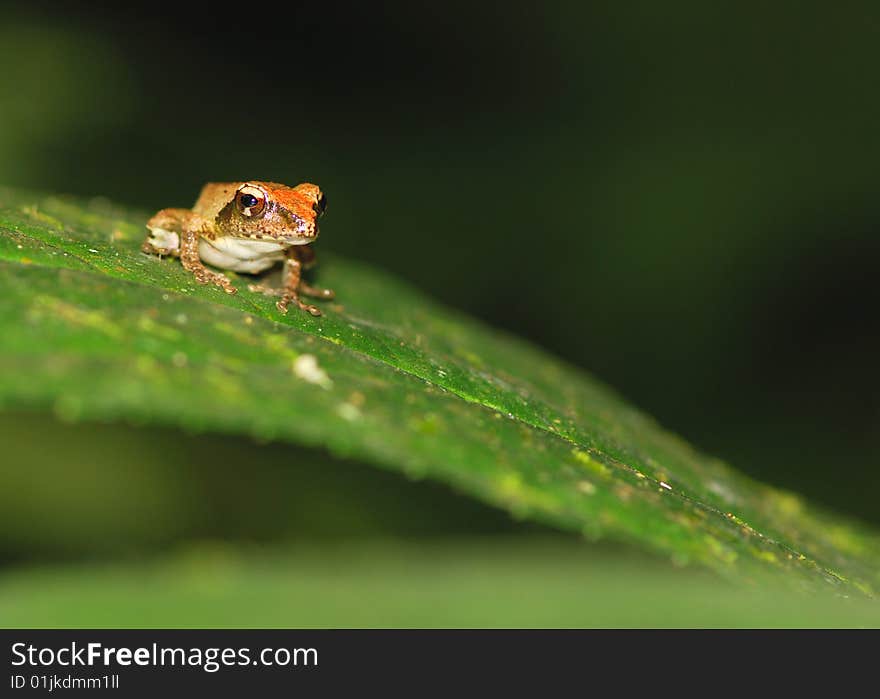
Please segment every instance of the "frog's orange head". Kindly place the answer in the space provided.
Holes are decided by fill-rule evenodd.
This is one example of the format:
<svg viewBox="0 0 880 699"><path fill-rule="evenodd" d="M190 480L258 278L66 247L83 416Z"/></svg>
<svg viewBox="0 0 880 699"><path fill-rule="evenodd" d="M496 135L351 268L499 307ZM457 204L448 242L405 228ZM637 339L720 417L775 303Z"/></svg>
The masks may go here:
<svg viewBox="0 0 880 699"><path fill-rule="evenodd" d="M317 185L304 183L291 187L282 184L258 181L238 183L233 199L218 214L218 220L228 230L233 230L236 237L251 239L274 240L293 245L304 245L312 242L318 237L319 229L316 219L326 210L326 198Z"/></svg>

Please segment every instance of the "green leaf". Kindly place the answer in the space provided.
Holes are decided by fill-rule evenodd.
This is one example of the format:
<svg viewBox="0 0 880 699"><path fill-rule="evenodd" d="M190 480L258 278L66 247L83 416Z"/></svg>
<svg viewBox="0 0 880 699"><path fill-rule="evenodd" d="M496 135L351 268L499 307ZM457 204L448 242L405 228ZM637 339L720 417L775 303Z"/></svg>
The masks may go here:
<svg viewBox="0 0 880 699"><path fill-rule="evenodd" d="M247 292L247 279L235 279L238 295L196 284L177 262L139 253L147 212L134 212L100 199L88 202L0 189L0 359L6 369L0 377L0 407L47 409L69 422L90 419L159 423L323 446L340 456L364 459L415 478L431 477L513 513L593 536L607 535L657 550L682 562L699 562L731 577L750 579L777 572L796 586L872 594L880 585L880 539L875 532L814 508L797 497L751 480L672 435L587 374L526 343L441 306L388 275L319 250L318 283L336 289L338 302L325 305L325 315L317 319L300 312L280 315L271 299Z"/></svg>

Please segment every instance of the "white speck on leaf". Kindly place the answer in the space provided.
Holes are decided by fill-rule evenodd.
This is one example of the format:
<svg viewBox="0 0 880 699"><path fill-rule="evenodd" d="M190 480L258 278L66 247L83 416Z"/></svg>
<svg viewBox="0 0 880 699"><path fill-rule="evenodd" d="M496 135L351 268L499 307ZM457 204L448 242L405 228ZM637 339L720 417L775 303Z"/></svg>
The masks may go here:
<svg viewBox="0 0 880 699"><path fill-rule="evenodd" d="M594 484L587 480L583 480L578 482L577 489L581 492L588 495L592 495L596 493L596 488Z"/></svg>
<svg viewBox="0 0 880 699"><path fill-rule="evenodd" d="M338 405L336 410L340 417L350 422L354 422L362 417L362 414L359 408L351 403L346 402Z"/></svg>
<svg viewBox="0 0 880 699"><path fill-rule="evenodd" d="M332 381L327 374L319 365L316 356L309 354L302 354L296 358L293 364L293 370L297 377L309 383L321 386L322 388L329 389L333 386Z"/></svg>

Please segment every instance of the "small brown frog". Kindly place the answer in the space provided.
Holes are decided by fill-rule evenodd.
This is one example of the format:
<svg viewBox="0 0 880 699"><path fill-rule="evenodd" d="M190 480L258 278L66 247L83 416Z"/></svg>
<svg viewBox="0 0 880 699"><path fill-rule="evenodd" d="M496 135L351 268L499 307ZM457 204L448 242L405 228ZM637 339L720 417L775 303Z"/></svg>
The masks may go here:
<svg viewBox="0 0 880 699"><path fill-rule="evenodd" d="M276 305L285 314L291 302L314 316L321 316L321 310L300 300L300 294L321 299L334 299L334 291L313 287L302 280L302 271L315 265L315 254L310 245L318 237L319 229L316 220L326 210L326 198L317 185L304 182L294 187L270 182L206 183L192 209L162 209L147 222L149 233L142 247L144 252L179 257L184 268L193 274L200 284L215 284L231 294L237 291L224 274L206 269L204 262L221 269L256 274L264 271L279 261L283 263L283 282L280 290L260 284L248 285L251 291L280 297Z"/></svg>

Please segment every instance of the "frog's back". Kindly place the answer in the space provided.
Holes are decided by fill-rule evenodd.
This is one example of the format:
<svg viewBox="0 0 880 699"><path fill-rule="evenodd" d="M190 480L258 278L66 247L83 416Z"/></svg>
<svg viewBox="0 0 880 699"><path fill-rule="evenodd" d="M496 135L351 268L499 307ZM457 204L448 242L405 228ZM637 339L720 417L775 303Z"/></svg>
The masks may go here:
<svg viewBox="0 0 880 699"><path fill-rule="evenodd" d="M236 191L243 183L241 182L233 182L229 183L208 183L204 185L192 210L197 214L205 218L214 219L221 209L225 207L233 198Z"/></svg>

